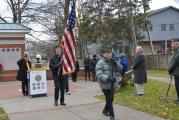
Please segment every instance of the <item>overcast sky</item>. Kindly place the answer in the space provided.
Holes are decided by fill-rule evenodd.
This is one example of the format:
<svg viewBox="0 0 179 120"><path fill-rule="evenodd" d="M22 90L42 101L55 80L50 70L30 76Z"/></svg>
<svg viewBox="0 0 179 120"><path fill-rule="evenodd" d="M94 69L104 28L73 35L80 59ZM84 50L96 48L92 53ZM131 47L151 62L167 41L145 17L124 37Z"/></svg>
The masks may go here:
<svg viewBox="0 0 179 120"><path fill-rule="evenodd" d="M150 5L150 9L153 10L154 10L164 7L171 5L176 7L179 8L179 1L177 4L176 1L178 0L152 0L152 2L148 5ZM0 16L5 17L6 15L7 17L9 13L6 11L11 11L7 9L9 9L4 1L6 0L0 0ZM37 0L39 1L46 1L44 0ZM32 0L35 1L36 1L36 0Z"/></svg>
<svg viewBox="0 0 179 120"><path fill-rule="evenodd" d="M157 9L171 5L175 6L175 7L179 8L179 1L178 3L174 2L178 0L152 0L152 3L151 1L150 6L151 10L153 10ZM4 13L8 11L7 8L7 7L4 1L6 0L0 0L0 15L4 17ZM43 0L37 0L40 1L45 1Z"/></svg>
<svg viewBox="0 0 179 120"><path fill-rule="evenodd" d="M152 0L152 4L151 2L150 5L151 10L153 10L157 9L171 5L175 7L179 8L179 1L177 4L176 1L178 0Z"/></svg>

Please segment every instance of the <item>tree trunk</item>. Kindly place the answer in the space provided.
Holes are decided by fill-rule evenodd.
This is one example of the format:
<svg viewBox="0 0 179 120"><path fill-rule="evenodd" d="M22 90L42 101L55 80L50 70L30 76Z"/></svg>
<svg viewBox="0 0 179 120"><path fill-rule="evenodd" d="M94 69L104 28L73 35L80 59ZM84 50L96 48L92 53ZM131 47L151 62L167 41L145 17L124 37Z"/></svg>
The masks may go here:
<svg viewBox="0 0 179 120"><path fill-rule="evenodd" d="M65 0L64 15L65 16L64 21L66 25L67 18L68 20L69 12L69 5L71 0Z"/></svg>
<svg viewBox="0 0 179 120"><path fill-rule="evenodd" d="M133 1L129 0L130 9L129 7L130 11L129 9L129 18L131 30L131 36L132 40L133 52L135 56L135 51L137 44L136 36L134 24L133 17L133 13L132 2Z"/></svg>

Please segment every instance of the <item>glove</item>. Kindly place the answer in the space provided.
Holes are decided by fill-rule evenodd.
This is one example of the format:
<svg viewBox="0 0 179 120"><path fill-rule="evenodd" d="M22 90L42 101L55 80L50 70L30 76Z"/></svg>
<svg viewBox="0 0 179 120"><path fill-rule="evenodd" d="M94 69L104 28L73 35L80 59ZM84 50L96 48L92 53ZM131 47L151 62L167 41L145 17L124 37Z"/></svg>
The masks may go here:
<svg viewBox="0 0 179 120"><path fill-rule="evenodd" d="M111 59L111 61L112 65L116 66L117 64L115 59Z"/></svg>
<svg viewBox="0 0 179 120"><path fill-rule="evenodd" d="M116 78L112 77L110 77L110 82L113 83L116 81Z"/></svg>
<svg viewBox="0 0 179 120"><path fill-rule="evenodd" d="M172 70L168 70L168 73L171 74L172 74L173 71Z"/></svg>

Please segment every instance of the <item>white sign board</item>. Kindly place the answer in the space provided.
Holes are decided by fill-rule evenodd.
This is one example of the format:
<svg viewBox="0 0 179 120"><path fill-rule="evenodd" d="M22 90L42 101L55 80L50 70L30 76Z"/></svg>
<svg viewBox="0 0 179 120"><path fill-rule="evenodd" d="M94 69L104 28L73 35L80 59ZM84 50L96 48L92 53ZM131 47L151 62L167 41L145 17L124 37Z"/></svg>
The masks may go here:
<svg viewBox="0 0 179 120"><path fill-rule="evenodd" d="M46 74L46 70L33 70L31 71L30 72L30 95L31 95L46 94L47 92L47 83Z"/></svg>
<svg viewBox="0 0 179 120"><path fill-rule="evenodd" d="M17 62L21 57L21 49L19 48L0 48L0 62L3 66L3 70L18 70L18 67Z"/></svg>

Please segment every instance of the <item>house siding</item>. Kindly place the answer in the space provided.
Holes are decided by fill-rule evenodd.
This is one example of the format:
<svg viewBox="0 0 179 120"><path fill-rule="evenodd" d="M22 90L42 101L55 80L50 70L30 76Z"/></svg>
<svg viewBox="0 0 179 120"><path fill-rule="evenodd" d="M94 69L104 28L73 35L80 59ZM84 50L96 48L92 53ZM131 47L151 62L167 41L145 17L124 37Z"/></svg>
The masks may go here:
<svg viewBox="0 0 179 120"><path fill-rule="evenodd" d="M179 38L179 10L173 9L175 8L170 7L170 8L164 10L158 13L152 14L152 15L148 17L149 21L151 21L151 22L153 29L151 32L151 36L153 41L162 41L169 40L173 38ZM166 31L161 31L161 24L166 24ZM174 24L174 31L170 31L169 28L169 24ZM145 40L147 40L147 35L145 32Z"/></svg>

